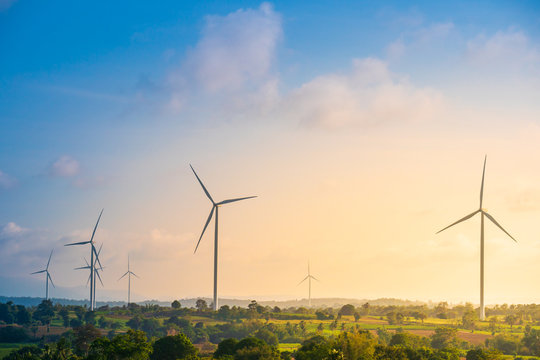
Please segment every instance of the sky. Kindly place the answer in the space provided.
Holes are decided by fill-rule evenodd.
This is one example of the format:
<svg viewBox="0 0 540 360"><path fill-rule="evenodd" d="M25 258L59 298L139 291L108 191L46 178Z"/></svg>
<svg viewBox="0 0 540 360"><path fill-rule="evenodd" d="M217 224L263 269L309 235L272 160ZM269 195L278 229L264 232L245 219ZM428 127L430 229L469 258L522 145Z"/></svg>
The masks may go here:
<svg viewBox="0 0 540 360"><path fill-rule="evenodd" d="M219 295L225 298L296 299L307 298L307 284L297 285L306 275L308 260L319 282L313 284L313 297L396 298L426 301L479 302L479 217L435 235L438 230L478 208L483 159L487 155L484 207L519 241L515 243L491 223L486 223L486 304L539 302L540 248L540 165L540 4L536 1L457 1L452 3L425 1L273 1L141 2L0 0L0 295L44 296L44 278L29 273L43 269L53 248L50 272L57 288L50 289L53 297L85 298L87 273L71 269L83 265L89 246L63 247L66 243L88 240L100 210L105 210L94 240L102 249L104 287L97 289L97 300L125 300L127 283L116 280L126 271L128 254L132 270L141 277L132 284L132 300L167 300L212 295L213 271L213 226L207 230L195 255L193 251L212 206L189 168L191 163L215 200L257 194L256 198L223 206L219 213Z"/></svg>

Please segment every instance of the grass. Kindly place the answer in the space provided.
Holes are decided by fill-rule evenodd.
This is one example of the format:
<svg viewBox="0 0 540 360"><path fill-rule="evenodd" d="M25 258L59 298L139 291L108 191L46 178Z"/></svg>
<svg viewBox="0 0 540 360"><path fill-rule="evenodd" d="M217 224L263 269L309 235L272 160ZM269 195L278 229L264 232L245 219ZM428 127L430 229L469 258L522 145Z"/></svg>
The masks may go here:
<svg viewBox="0 0 540 360"><path fill-rule="evenodd" d="M18 349L26 345L32 345L32 343L0 343L0 359L4 358L6 356L14 350Z"/></svg>

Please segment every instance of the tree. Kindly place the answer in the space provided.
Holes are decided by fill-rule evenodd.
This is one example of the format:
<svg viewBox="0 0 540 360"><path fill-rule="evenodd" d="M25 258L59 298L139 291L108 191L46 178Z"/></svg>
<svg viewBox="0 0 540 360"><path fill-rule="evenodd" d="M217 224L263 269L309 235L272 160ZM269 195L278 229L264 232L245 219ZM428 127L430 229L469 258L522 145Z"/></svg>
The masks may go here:
<svg viewBox="0 0 540 360"><path fill-rule="evenodd" d="M142 317L139 315L136 316L127 321L126 325L132 329L137 330L139 330L142 324Z"/></svg>
<svg viewBox="0 0 540 360"><path fill-rule="evenodd" d="M304 341L301 346L297 351L295 358L297 360L327 360L330 356L332 349L331 344L322 336L318 335Z"/></svg>
<svg viewBox="0 0 540 360"><path fill-rule="evenodd" d="M167 336L160 339L155 342L153 346L153 350L152 354L150 358L153 360L171 360L182 359L188 357L197 355L197 349L193 345L189 339L183 334L179 334L174 336Z"/></svg>
<svg viewBox="0 0 540 360"><path fill-rule="evenodd" d="M355 311L355 307L354 306L350 304L347 304L342 306L338 313L338 315L354 315Z"/></svg>
<svg viewBox="0 0 540 360"><path fill-rule="evenodd" d="M505 317L505 322L509 325L510 325L512 331L513 324L514 326L517 323L518 319L519 318L515 315L510 314Z"/></svg>
<svg viewBox="0 0 540 360"><path fill-rule="evenodd" d="M91 324L88 324L74 329L75 337L74 345L76 350L78 354L87 355L91 343L98 338L101 337L101 332L97 329Z"/></svg>
<svg viewBox="0 0 540 360"><path fill-rule="evenodd" d="M457 334L457 329L453 328L443 327L439 327L435 329L435 333L431 337L431 344L433 348L438 349L449 348L453 348L457 347L458 343Z"/></svg>
<svg viewBox="0 0 540 360"><path fill-rule="evenodd" d="M207 302L203 299L198 299L196 302L196 307L199 312L203 312L207 310L208 308Z"/></svg>
<svg viewBox="0 0 540 360"><path fill-rule="evenodd" d="M256 332L254 334L255 337L262 340L266 343L271 346L277 347L279 343L278 338L274 333L264 328L263 328L261 329L260 329Z"/></svg>
<svg viewBox="0 0 540 360"><path fill-rule="evenodd" d="M180 302L177 300L175 300L171 303L171 307L175 309L179 309L181 306Z"/></svg>
<svg viewBox="0 0 540 360"><path fill-rule="evenodd" d="M18 304L17 308L17 312L15 316L15 322L20 325L29 325L31 322L31 315L29 311L23 306Z"/></svg>
<svg viewBox="0 0 540 360"><path fill-rule="evenodd" d="M128 360L147 360L152 350L151 346L147 341L146 335L143 331L129 330L124 334L123 334L116 335L110 342L109 353L113 355L112 359L118 360L123 359Z"/></svg>
<svg viewBox="0 0 540 360"><path fill-rule="evenodd" d="M217 348L213 355L214 355L214 358L219 359L226 356L234 356L238 342L239 341L234 338L229 338L225 339L219 343Z"/></svg>
<svg viewBox="0 0 540 360"><path fill-rule="evenodd" d="M280 358L279 352L276 347L271 346L262 340L257 338L252 337L248 337L238 342L235 347L235 351L234 360L279 360Z"/></svg>
<svg viewBox="0 0 540 360"><path fill-rule="evenodd" d="M466 360L497 360L502 359L500 352L493 350L478 348L476 349L472 349L467 352L466 356Z"/></svg>
<svg viewBox="0 0 540 360"><path fill-rule="evenodd" d="M361 316L360 315L358 312L354 312L354 316L355 322L358 322Z"/></svg>
<svg viewBox="0 0 540 360"><path fill-rule="evenodd" d="M465 329L474 330L476 325L475 321L477 320L476 312L473 310L468 310L463 314L462 319L462 324Z"/></svg>
<svg viewBox="0 0 540 360"><path fill-rule="evenodd" d="M64 307L63 307L59 310L58 314L62 317L64 327L68 327L69 325L69 311Z"/></svg>
<svg viewBox="0 0 540 360"><path fill-rule="evenodd" d="M34 319L39 321L43 324L48 326L54 316L54 308L52 302L49 300L43 300L38 306L36 310L33 314Z"/></svg>
<svg viewBox="0 0 540 360"><path fill-rule="evenodd" d="M355 333L343 332L334 340L332 348L342 354L345 359L371 359L375 350L376 342L368 331L360 331L362 332Z"/></svg>

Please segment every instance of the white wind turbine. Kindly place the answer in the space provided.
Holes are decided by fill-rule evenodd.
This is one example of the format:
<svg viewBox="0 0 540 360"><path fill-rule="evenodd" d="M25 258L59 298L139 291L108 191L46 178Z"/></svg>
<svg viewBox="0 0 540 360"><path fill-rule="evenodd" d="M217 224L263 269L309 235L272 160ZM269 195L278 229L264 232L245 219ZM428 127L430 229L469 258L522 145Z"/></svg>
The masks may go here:
<svg viewBox="0 0 540 360"><path fill-rule="evenodd" d="M486 209L482 208L483 202L483 198L484 180L486 163L487 159L487 154L484 161L481 186L480 193L480 201L478 210L477 210L470 214L457 221L437 232L437 234L451 227L472 217L478 213L480 213L481 217L480 236L480 315L480 320L485 320L484 290L484 217L486 217L494 224L513 240L517 242L494 218L493 216L488 213Z"/></svg>
<svg viewBox="0 0 540 360"><path fill-rule="evenodd" d="M93 294L95 287L94 285L95 279L94 273L95 265L94 255L97 255L97 252L95 248L93 240L101 217L103 212L103 208L100 213L97 221L92 233L91 239L88 241L73 243L67 244L63 246L83 245L86 244L91 244L91 261L89 265L90 267L90 311L94 311L94 303L95 299ZM98 257L96 258L100 266L101 268L101 264Z"/></svg>
<svg viewBox="0 0 540 360"><path fill-rule="evenodd" d="M130 270L130 265L129 254L128 257L128 268L127 272L118 279L118 281L125 277L127 274L128 278L128 307L130 303L130 291L131 275L135 276L135 277L139 278L136 274L131 271Z"/></svg>
<svg viewBox="0 0 540 360"><path fill-rule="evenodd" d="M103 271L104 267L103 268L100 262L99 257L103 244L102 244L96 254L96 259L94 262L93 272L98 278L102 286L104 286L104 285L99 273L101 271ZM97 280L96 282L94 278L93 284L92 295L92 299L91 304L92 302L94 309L96 306L96 286ZM75 268L74 270L88 269L92 269L85 257L84 259L86 263L86 266ZM86 287L88 284L91 281L92 271L91 271L87 281ZM98 262L100 267L97 267Z"/></svg>
<svg viewBox="0 0 540 360"><path fill-rule="evenodd" d="M218 212L219 206L234 202L254 198L258 196L252 196L225 200L217 203L215 202L209 193L191 165L190 166L197 179L204 191L206 195L212 203L212 208L204 227L201 234L194 252L195 254L206 229L212 218L215 211L215 230L214 253L214 277L213 300L213 310L218 311L217 279L218 271Z"/></svg>
<svg viewBox="0 0 540 360"><path fill-rule="evenodd" d="M320 281L310 274L310 264L308 261L308 273L306 277L296 286L298 286L304 282L304 281L308 280L309 287L308 300L309 307L313 306L312 305L311 300L311 281L312 279L318 281Z"/></svg>
<svg viewBox="0 0 540 360"><path fill-rule="evenodd" d="M48 300L49 296L48 297L49 289L49 279L54 288L55 287L49 272L49 266L53 252L53 250L52 249L46 266L46 269L39 271L37 271L30 274L46 273L46 300Z"/></svg>

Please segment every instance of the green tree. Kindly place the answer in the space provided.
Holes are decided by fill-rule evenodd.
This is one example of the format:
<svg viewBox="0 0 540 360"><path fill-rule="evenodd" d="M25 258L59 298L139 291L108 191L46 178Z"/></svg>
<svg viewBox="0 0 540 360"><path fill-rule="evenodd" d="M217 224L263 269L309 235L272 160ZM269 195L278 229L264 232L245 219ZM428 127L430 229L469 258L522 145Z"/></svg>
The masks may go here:
<svg viewBox="0 0 540 360"><path fill-rule="evenodd" d="M355 311L355 307L354 306L350 304L347 304L342 306L338 313L338 315L354 315Z"/></svg>
<svg viewBox="0 0 540 360"><path fill-rule="evenodd" d="M476 325L477 316L475 311L471 309L465 312L462 317L462 325L465 329L474 330Z"/></svg>
<svg viewBox="0 0 540 360"><path fill-rule="evenodd" d="M467 352L466 356L466 360L497 360L502 359L500 352L494 350L478 348L476 349L472 349Z"/></svg>
<svg viewBox="0 0 540 360"><path fill-rule="evenodd" d="M152 349L151 345L148 343L146 335L143 331L132 330L130 329L124 334L116 335L110 342L109 354L113 355L112 359L119 360L144 360L148 359Z"/></svg>
<svg viewBox="0 0 540 360"><path fill-rule="evenodd" d="M153 360L171 360L182 359L188 357L193 357L197 355L197 349L193 345L189 339L183 334L179 334L174 336L168 336L161 338L155 342L153 346L153 350L152 354L150 358Z"/></svg>
<svg viewBox="0 0 540 360"><path fill-rule="evenodd" d="M207 310L208 308L207 302L203 299L198 299L196 302L196 307L199 312L203 312Z"/></svg>
<svg viewBox="0 0 540 360"><path fill-rule="evenodd" d="M279 343L278 338L275 334L267 329L263 328L261 329L260 329L256 332L254 334L255 337L262 340L269 345L275 347L277 347Z"/></svg>
<svg viewBox="0 0 540 360"><path fill-rule="evenodd" d="M227 338L220 342L216 350L213 355L215 359L219 359L226 356L234 356L238 342L239 341L234 338Z"/></svg>
<svg viewBox="0 0 540 360"><path fill-rule="evenodd" d="M62 318L64 327L68 327L69 325L69 312L66 307L62 307L59 311L58 313L61 317Z"/></svg>
<svg viewBox="0 0 540 360"><path fill-rule="evenodd" d="M54 316L54 308L52 302L49 300L43 300L38 306L36 310L33 314L33 318L38 321L39 321L43 324L48 326Z"/></svg>
<svg viewBox="0 0 540 360"><path fill-rule="evenodd" d="M89 349L92 342L101 336L101 334L99 330L95 328L92 324L88 324L74 329L75 340L74 341L74 345L77 353L83 355L87 355Z"/></svg>
<svg viewBox="0 0 540 360"><path fill-rule="evenodd" d="M178 300L174 300L171 304L171 307L174 309L179 309L181 306L180 302Z"/></svg>
<svg viewBox="0 0 540 360"><path fill-rule="evenodd" d="M338 350L339 354L343 354L344 359L371 359L375 351L376 342L368 331L362 331L357 333L343 332L333 341L332 347L334 350Z"/></svg>
<svg viewBox="0 0 540 360"><path fill-rule="evenodd" d="M439 327L435 329L435 333L431 337L431 344L433 348L437 349L450 348L454 348L458 346L457 329L453 328L443 327Z"/></svg>
<svg viewBox="0 0 540 360"><path fill-rule="evenodd" d="M301 346L297 351L295 358L297 360L326 360L330 357L332 352L332 348L330 342L322 336L318 335L304 341Z"/></svg>

